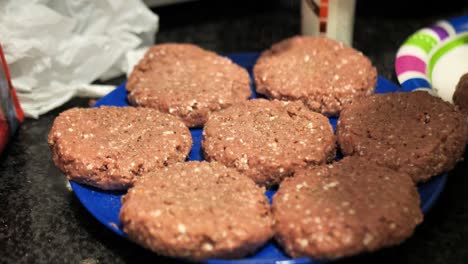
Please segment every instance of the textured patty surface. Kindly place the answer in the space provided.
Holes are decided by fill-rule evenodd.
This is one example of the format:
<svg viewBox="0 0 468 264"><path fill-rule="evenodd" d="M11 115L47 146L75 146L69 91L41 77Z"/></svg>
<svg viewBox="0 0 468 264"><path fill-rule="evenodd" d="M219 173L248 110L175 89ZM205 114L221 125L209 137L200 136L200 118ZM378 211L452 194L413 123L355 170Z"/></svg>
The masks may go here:
<svg viewBox="0 0 468 264"><path fill-rule="evenodd" d="M120 216L124 231L128 234L130 238L143 246L163 255L186 258L194 260L203 260L209 258L238 258L254 252L273 236L272 221L269 204L262 188L256 186L250 178L240 174L235 170L218 163L198 162L185 162L176 164L148 174L137 180L134 187L124 196Z"/></svg>
<svg viewBox="0 0 468 264"><path fill-rule="evenodd" d="M235 64L229 59L191 44L170 44L158 44L149 49L142 60L135 66L129 78L126 88L128 92L128 99L132 104L147 107L155 108L163 112L169 113L180 118L190 127L202 126L206 121L211 113L228 107L234 104L244 101L251 96L249 75L246 70Z"/></svg>
<svg viewBox="0 0 468 264"><path fill-rule="evenodd" d="M455 91L453 96L453 100L454 104L458 106L465 114L468 114L468 73L465 73L460 79L456 86Z"/></svg>
<svg viewBox="0 0 468 264"><path fill-rule="evenodd" d="M467 123L462 114L452 105L422 91L417 92L377 94L360 100L345 108L340 116L337 127L337 138L341 149L344 155L355 155L364 156L380 164L411 175L415 182L425 181L431 177L453 168L462 157L466 143Z"/></svg>
<svg viewBox="0 0 468 264"><path fill-rule="evenodd" d="M356 50L341 43L324 37L293 37L275 44L268 50L262 53L254 68L254 73L257 92L265 95L270 98L285 100L301 100L312 110L328 115L334 116L338 115L342 108L357 98L373 94L375 89L377 74L369 59Z"/></svg>
<svg viewBox="0 0 468 264"><path fill-rule="evenodd" d="M86 109L75 108L61 113L55 120L48 137L48 142L53 154L53 159L57 167L71 180L108 190L126 189L131 186L134 180L144 173L174 163L184 161L191 149L192 139L188 128L179 119L152 109L128 107L102 107Z"/></svg>
<svg viewBox="0 0 468 264"><path fill-rule="evenodd" d="M293 177L285 180L273 198L273 213L275 220L275 233L277 239L287 253L294 257L333 258L348 256L397 244L411 236L417 224L421 222L423 217L419 205L419 197L415 186L409 176L378 165L360 157L348 157L336 163L299 170Z"/></svg>
<svg viewBox="0 0 468 264"><path fill-rule="evenodd" d="M233 167L252 178L256 183L268 186L276 184L289 175L297 168L326 163L334 158L335 152L335 139L331 125L325 116L311 111L300 102L268 101L264 99L255 99L234 106L214 114L206 124L202 144L206 160L215 160L224 164L229 167Z"/></svg>

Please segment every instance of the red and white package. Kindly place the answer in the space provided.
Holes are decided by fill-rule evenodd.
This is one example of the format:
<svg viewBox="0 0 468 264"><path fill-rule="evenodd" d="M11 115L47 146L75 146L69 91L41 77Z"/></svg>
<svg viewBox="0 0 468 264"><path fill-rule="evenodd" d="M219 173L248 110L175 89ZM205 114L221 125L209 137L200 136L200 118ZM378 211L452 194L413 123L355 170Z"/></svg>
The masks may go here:
<svg viewBox="0 0 468 264"><path fill-rule="evenodd" d="M24 115L19 103L16 93L12 85L11 80L4 54L0 44L0 153L3 151L8 142L17 130L18 126L22 123L24 119Z"/></svg>

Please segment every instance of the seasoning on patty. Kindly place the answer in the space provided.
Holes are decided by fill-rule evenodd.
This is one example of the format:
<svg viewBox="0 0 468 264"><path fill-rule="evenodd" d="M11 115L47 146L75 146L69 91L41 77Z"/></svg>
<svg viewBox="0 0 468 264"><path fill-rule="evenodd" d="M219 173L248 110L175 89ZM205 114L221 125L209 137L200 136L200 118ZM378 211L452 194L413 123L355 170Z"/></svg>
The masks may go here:
<svg viewBox="0 0 468 264"><path fill-rule="evenodd" d="M311 111L300 102L294 102L268 101L264 99L255 99L234 106L214 114L205 125L202 145L206 160L215 160L229 167L233 167L252 178L257 184L269 186L280 183L282 179L292 174L295 169L325 163L334 159L335 151L335 139L331 125L326 117L318 113Z"/></svg>
<svg viewBox="0 0 468 264"><path fill-rule="evenodd" d="M405 173L409 174L415 182L422 182L445 171L451 170L462 157L466 144L467 124L463 115L453 105L422 91L406 93L394 93L378 94L358 100L343 110L340 116L337 127L337 138L343 155L356 155L363 156L380 164Z"/></svg>
<svg viewBox="0 0 468 264"><path fill-rule="evenodd" d="M202 127L211 113L228 107L234 104L244 101L251 96L249 75L246 70L234 63L229 59L191 44L171 44L155 45L149 49L142 60L133 69L126 86L129 101L135 105L154 108L181 118L188 127Z"/></svg>
<svg viewBox="0 0 468 264"><path fill-rule="evenodd" d="M453 100L454 104L458 106L464 113L468 114L468 73L465 73L460 79L456 86L455 91L453 95Z"/></svg>
<svg viewBox="0 0 468 264"><path fill-rule="evenodd" d="M329 165L318 166L300 170L292 177L285 180L280 186L278 191L273 198L273 209L275 237L287 253L293 257L307 257L332 259L378 249L398 244L412 235L416 225L422 222L423 217L419 206L420 202L416 187L408 175L380 166L361 157L346 157L340 161Z"/></svg>
<svg viewBox="0 0 468 264"><path fill-rule="evenodd" d="M173 165L168 167L145 175L136 181L135 185L123 198L123 204L119 216L124 230L132 240L153 251L166 256L179 257L194 260L204 260L210 258L239 258L254 252L272 237L272 220L268 200L263 193L264 189L256 186L252 180L233 169L218 163L198 162L186 162Z"/></svg>
<svg viewBox="0 0 468 264"><path fill-rule="evenodd" d="M323 37L297 37L287 39L275 44L261 55L254 67L254 73L257 92L265 95L269 98L284 100L301 100L312 110L331 116L337 116L342 108L357 98L367 96L375 92L377 74L376 69L372 65L369 59L360 52L337 41Z"/></svg>
<svg viewBox="0 0 468 264"><path fill-rule="evenodd" d="M151 109L128 107L102 107L86 109L75 108L61 113L55 120L48 138L48 142L53 154L53 159L56 165L70 180L108 190L115 190L126 189L131 186L134 180L144 173L174 163L184 161L191 149L192 139L188 128L178 119L170 115Z"/></svg>

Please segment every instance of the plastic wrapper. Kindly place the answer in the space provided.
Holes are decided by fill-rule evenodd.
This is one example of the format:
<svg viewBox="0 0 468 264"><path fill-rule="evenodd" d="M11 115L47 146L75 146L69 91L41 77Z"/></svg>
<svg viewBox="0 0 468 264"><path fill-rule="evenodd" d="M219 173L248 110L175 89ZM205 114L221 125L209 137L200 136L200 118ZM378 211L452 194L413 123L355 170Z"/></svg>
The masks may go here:
<svg viewBox="0 0 468 264"><path fill-rule="evenodd" d="M5 0L0 3L0 36L11 73L13 83L26 116L35 117L63 104L74 96L100 97L112 90L113 86L89 85L97 79L105 80L130 71L127 58L136 51L152 45L158 25L158 18L141 0L102 0L98 1L80 0Z"/></svg>

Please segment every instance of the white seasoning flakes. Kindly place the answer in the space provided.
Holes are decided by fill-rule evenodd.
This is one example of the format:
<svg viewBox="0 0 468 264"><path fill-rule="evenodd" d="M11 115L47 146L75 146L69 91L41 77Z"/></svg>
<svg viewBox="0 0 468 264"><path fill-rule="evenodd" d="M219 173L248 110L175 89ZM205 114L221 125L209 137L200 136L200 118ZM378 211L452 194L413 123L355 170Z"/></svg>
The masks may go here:
<svg viewBox="0 0 468 264"><path fill-rule="evenodd" d="M151 216L155 217L159 217L161 215L161 211L159 210L153 210L155 211L151 211L150 214Z"/></svg>
<svg viewBox="0 0 468 264"><path fill-rule="evenodd" d="M69 133L70 132L73 132L74 131L73 128L68 128Z"/></svg>
<svg viewBox="0 0 468 264"><path fill-rule="evenodd" d="M185 225L181 224L178 224L177 229L180 233L184 234L186 233L186 229Z"/></svg>
<svg viewBox="0 0 468 264"><path fill-rule="evenodd" d="M310 242L306 239L302 238L303 239L298 239L296 240L299 245L303 248L307 247L309 243Z"/></svg>
<svg viewBox="0 0 468 264"><path fill-rule="evenodd" d="M214 248L212 244L208 242L204 242L206 243L203 243L202 248L202 250L207 251L212 251Z"/></svg>
<svg viewBox="0 0 468 264"><path fill-rule="evenodd" d="M367 232L363 240L363 244L365 245L369 245L373 240L374 239L372 235L368 233Z"/></svg>
<svg viewBox="0 0 468 264"><path fill-rule="evenodd" d="M268 143L267 145L272 148L275 149L277 148L277 143L275 142L271 142L273 143Z"/></svg>
<svg viewBox="0 0 468 264"><path fill-rule="evenodd" d="M231 239L227 239L226 241L226 245L227 243L228 247L232 247L233 243L234 244L232 240Z"/></svg>
<svg viewBox="0 0 468 264"><path fill-rule="evenodd" d="M345 235L343 236L342 237L342 242L345 244L350 244L352 241L352 235Z"/></svg>
<svg viewBox="0 0 468 264"><path fill-rule="evenodd" d="M323 188L325 190L327 190L335 187L340 183L336 181L333 182L331 182L329 183L324 185Z"/></svg>
<svg viewBox="0 0 468 264"><path fill-rule="evenodd" d="M165 131L164 130L163 135L167 135L174 134L174 131Z"/></svg>

